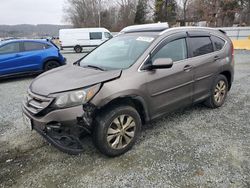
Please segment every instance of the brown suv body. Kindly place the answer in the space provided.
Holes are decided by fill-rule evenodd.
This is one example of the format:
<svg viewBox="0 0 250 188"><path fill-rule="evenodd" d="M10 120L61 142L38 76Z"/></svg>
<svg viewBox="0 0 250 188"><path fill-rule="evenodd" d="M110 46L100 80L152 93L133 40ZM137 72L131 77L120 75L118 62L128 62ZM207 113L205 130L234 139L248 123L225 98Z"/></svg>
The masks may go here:
<svg viewBox="0 0 250 188"><path fill-rule="evenodd" d="M113 144L109 145L106 138L107 130L114 130L109 127L112 123L111 119L103 123L103 118L113 117L113 120L118 117L114 115L117 110L117 115L124 111L124 115L130 114L129 107L132 107L136 112L131 113L131 118L135 121L134 137L136 137L141 124L163 115L169 112L192 104L205 101L211 107L218 107L222 105L225 99L227 91L231 88L234 74L234 67L233 46L231 40L221 31L209 28L185 27L175 28L160 31L134 31L123 33L114 38L126 36L136 37L136 40L151 42L149 46L143 51L132 65L127 68L105 71L77 66L67 66L47 72L34 80L29 89L29 96L26 102L24 100L23 110L25 117L31 120L32 127L35 129L61 150L71 153L77 153L83 150L79 145L70 148L62 144L61 140L54 139L54 132L50 136L49 131L55 128L61 131L61 127L70 127L72 134L66 136L74 138L81 137L79 133L83 130L93 134L99 149L105 154L112 156L120 155L132 147L134 140L130 141L128 145L122 146L128 138L122 137L127 134L123 132L120 133L121 147L112 148ZM85 104L64 108L53 109L54 98L53 94L58 94L65 92L96 85L100 84L97 90ZM136 113L140 116L140 120L137 121ZM223 89L223 81L225 85L226 93ZM163 57L167 53L171 55ZM153 40L149 41L152 36Z"/></svg>
<svg viewBox="0 0 250 188"><path fill-rule="evenodd" d="M194 28L184 29L177 28L168 30L158 38L154 42L137 61L132 67L123 71L119 79L105 83L101 90L91 102L97 106L104 106L111 101L117 98L126 97L137 98L143 106L147 119L150 120L169 112L194 103L202 101L209 97L213 82L217 75L224 74L228 79L230 87L233 80L234 71L232 51L232 45L231 40L219 31L209 29L205 28L201 29ZM201 36L212 35L221 37L222 39L226 41L225 45L221 50L195 57L191 57L189 53L189 58L179 61L173 63L173 67L169 69L159 69L151 71L143 70L143 66L149 57L149 54L155 51L162 44L174 40L181 37L185 37L189 38L187 31L190 33L194 32L193 36ZM193 49L189 44L188 49ZM135 34L140 35L140 33Z"/></svg>

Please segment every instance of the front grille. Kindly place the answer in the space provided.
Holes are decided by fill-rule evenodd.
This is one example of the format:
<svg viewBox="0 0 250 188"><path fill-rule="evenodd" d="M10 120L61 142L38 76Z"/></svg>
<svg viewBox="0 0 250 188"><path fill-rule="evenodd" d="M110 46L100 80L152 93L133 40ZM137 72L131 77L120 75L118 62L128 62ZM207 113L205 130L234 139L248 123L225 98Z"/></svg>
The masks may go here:
<svg viewBox="0 0 250 188"><path fill-rule="evenodd" d="M25 101L24 100L24 105L25 109L29 111L31 113L35 115L42 112L44 110L52 103L53 99L54 98L45 97L38 95L35 94L29 91L28 90L28 94Z"/></svg>

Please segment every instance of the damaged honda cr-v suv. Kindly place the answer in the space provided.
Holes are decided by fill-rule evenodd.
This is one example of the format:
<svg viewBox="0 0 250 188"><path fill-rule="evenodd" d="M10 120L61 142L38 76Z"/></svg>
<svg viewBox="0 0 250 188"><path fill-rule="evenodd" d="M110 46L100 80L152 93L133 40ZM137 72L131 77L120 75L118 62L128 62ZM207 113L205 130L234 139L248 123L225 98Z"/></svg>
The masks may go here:
<svg viewBox="0 0 250 188"><path fill-rule="evenodd" d="M231 87L234 73L233 47L232 43L223 31L207 28L184 27L168 29L160 24L158 27L134 27L126 29L118 35L100 46L72 66L66 66L52 70L41 75L34 80L29 87L28 94L23 104L23 111L25 122L42 135L53 145L62 151L72 154L78 154L84 150L82 139L86 133L92 135L94 143L101 152L109 156L121 155L130 149L135 143L139 135L142 125L151 120L177 109L203 101L208 107L215 108L222 106Z"/></svg>

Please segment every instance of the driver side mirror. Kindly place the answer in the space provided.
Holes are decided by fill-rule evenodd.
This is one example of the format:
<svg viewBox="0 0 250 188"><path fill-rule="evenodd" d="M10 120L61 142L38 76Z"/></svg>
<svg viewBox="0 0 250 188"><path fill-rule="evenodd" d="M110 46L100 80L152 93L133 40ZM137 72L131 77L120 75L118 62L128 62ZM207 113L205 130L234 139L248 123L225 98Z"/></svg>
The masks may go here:
<svg viewBox="0 0 250 188"><path fill-rule="evenodd" d="M173 65L173 60L170 58L159 58L155 60L151 63L153 64L149 64L144 67L144 69L150 70L159 69L164 69L171 68Z"/></svg>

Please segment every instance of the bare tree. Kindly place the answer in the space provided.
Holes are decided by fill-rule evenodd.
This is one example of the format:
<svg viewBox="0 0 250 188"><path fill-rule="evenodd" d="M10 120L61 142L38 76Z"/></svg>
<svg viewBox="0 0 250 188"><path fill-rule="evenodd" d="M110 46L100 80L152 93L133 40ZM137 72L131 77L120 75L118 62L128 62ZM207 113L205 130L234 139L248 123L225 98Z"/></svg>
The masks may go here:
<svg viewBox="0 0 250 188"><path fill-rule="evenodd" d="M186 14L188 2L191 0L182 0L183 6L183 20L185 26L186 24Z"/></svg>
<svg viewBox="0 0 250 188"><path fill-rule="evenodd" d="M68 21L73 24L74 27L95 27L102 26L114 31L118 31L124 27L130 25L134 24L135 14L136 12L137 0L118 0L114 1L102 0L67 0L69 5L68 8L65 9L67 22Z"/></svg>
<svg viewBox="0 0 250 188"><path fill-rule="evenodd" d="M96 27L98 26L99 18L98 14L100 11L100 4L99 6L100 0L68 0L69 6L70 7L66 8L66 19L72 23L74 27Z"/></svg>
<svg viewBox="0 0 250 188"><path fill-rule="evenodd" d="M208 27L209 26L213 27L228 26L232 26L234 22L236 14L239 12L239 0L194 0L193 2L189 3L187 10L190 7L196 7L193 9L191 9L195 12L192 12L194 17L198 18L198 21L206 21ZM190 15L190 11L187 11L189 15Z"/></svg>
<svg viewBox="0 0 250 188"><path fill-rule="evenodd" d="M120 8L119 9L119 20L118 24L120 28L122 28L126 26L134 24L134 22L136 10L137 1L133 0L120 0L116 2Z"/></svg>
<svg viewBox="0 0 250 188"><path fill-rule="evenodd" d="M249 25L250 27L250 1L248 0L239 0L240 10L239 16L240 18L240 25Z"/></svg>
<svg viewBox="0 0 250 188"><path fill-rule="evenodd" d="M160 21L168 21L171 26L171 22L175 23L176 17L176 13L178 13L178 19L182 21L182 25L186 25L187 20L197 21L206 21L207 25L212 27L221 26L232 26L236 21L242 25L250 25L250 0L146 0L140 2L147 2L147 10L148 10L146 18L147 22L151 20ZM118 31L124 27L134 24L136 12L143 15L142 11L137 11L140 7L138 9L138 0L67 0L69 5L65 10L67 20L75 27L96 27L100 26L105 27L113 31Z"/></svg>

